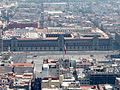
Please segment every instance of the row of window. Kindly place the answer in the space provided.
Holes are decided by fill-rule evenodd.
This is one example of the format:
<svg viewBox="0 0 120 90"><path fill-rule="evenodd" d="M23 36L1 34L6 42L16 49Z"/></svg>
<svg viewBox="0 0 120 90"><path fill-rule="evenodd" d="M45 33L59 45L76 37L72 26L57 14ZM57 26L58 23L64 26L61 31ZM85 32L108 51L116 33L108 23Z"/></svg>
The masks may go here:
<svg viewBox="0 0 120 90"><path fill-rule="evenodd" d="M56 47L18 47L17 51L18 50L58 50L58 48Z"/></svg>
<svg viewBox="0 0 120 90"><path fill-rule="evenodd" d="M100 50L106 50L110 49L110 46L101 46L97 47L91 46L73 46L69 47L66 47L66 50L91 50L95 49ZM59 50L59 47L17 47L16 50L21 50L19 51L24 50L30 50L28 51L33 50ZM8 47L4 47L4 50L8 50ZM12 49L12 48L11 47L11 49Z"/></svg>
<svg viewBox="0 0 120 90"><path fill-rule="evenodd" d="M29 47L32 46L36 47L41 46L49 46L47 47L52 46L58 46L58 44L54 43L50 44L52 43L31 43L33 44L29 43L28 44L24 43L21 43L23 44L18 44L18 47L27 46Z"/></svg>

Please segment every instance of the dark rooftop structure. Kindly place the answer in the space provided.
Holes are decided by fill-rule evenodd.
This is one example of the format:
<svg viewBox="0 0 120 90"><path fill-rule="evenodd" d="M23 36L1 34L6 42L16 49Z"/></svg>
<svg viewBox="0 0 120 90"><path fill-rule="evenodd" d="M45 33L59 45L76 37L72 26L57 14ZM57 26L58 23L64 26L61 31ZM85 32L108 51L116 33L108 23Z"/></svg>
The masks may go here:
<svg viewBox="0 0 120 90"><path fill-rule="evenodd" d="M71 34L46 34L46 37L61 37L59 36L68 37L72 37Z"/></svg>

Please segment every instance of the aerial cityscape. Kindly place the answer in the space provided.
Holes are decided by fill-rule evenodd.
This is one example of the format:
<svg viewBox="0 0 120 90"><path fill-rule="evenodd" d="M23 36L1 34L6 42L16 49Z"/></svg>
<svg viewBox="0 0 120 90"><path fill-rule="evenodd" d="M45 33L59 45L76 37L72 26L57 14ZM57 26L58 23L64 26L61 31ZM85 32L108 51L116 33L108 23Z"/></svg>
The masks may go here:
<svg viewBox="0 0 120 90"><path fill-rule="evenodd" d="M120 90L120 0L0 0L0 90Z"/></svg>

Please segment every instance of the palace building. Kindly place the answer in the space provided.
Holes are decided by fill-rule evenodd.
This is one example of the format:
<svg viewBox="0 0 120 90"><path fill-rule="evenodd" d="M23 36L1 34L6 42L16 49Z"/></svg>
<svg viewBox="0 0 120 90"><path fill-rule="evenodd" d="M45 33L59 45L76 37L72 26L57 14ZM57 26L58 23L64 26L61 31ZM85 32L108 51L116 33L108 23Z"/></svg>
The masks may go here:
<svg viewBox="0 0 120 90"><path fill-rule="evenodd" d="M23 31L21 32L25 31L24 34L24 36L20 34L20 30L19 28L18 31L17 36L15 32L17 31L17 30L7 31L3 37L3 50L5 51L9 49L10 47L11 51L63 51L64 49L65 46L66 48L66 50L69 51L96 51L94 50L101 51L105 51L112 50L112 39L108 37L109 36L102 31L98 29L89 29L87 34L87 29L84 31L83 29L81 30L77 28L78 30L75 29L75 33L73 28L71 31L73 33L66 33L65 30L69 28L64 29L64 30L62 29L64 32L60 31L62 30L58 28L56 33L54 30L56 29L50 29L50 33L48 29L46 33L37 32L41 30L21 30ZM80 33L77 32L80 30ZM12 34L12 35L9 34L13 33ZM10 36L9 37L9 38L6 37Z"/></svg>

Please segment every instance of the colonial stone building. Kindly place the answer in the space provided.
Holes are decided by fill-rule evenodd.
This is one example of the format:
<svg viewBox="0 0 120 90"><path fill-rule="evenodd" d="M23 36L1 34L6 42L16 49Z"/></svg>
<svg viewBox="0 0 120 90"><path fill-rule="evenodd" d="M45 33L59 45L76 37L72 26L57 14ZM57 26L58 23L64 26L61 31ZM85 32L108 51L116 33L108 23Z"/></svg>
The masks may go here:
<svg viewBox="0 0 120 90"><path fill-rule="evenodd" d="M66 48L66 50L69 51L92 51L96 50L99 51L103 51L112 50L112 40L109 38L104 38L95 36L93 37L74 38L68 36L70 35L67 36L61 35L55 35L57 36L53 35L55 36L49 37L45 39L20 39L14 38L7 40L3 40L3 50L6 51L7 51L10 46L11 51L63 51L65 46Z"/></svg>

